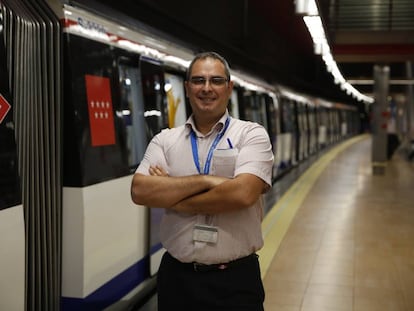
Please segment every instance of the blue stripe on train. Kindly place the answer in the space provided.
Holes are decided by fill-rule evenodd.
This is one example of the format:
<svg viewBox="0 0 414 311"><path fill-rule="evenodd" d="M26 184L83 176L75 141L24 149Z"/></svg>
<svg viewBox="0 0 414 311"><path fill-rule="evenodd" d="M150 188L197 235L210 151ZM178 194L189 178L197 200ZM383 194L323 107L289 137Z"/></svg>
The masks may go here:
<svg viewBox="0 0 414 311"><path fill-rule="evenodd" d="M152 255L158 251L163 247L161 243L157 243L159 244L152 245L150 249L150 254Z"/></svg>
<svg viewBox="0 0 414 311"><path fill-rule="evenodd" d="M112 279L85 298L81 298L61 297L61 311L95 311L102 310L107 307L118 301L136 287L149 277L149 256L148 255Z"/></svg>

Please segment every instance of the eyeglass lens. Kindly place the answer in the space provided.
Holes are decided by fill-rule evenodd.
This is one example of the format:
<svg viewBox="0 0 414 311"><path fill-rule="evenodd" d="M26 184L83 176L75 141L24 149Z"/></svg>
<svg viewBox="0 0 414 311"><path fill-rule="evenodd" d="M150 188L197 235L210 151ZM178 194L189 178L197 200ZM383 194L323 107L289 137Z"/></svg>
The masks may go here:
<svg viewBox="0 0 414 311"><path fill-rule="evenodd" d="M206 81L210 81L209 82L211 85L220 86L224 85L228 80L224 77L216 76L217 77L212 77L208 79L204 77L192 77L190 78L190 82L195 85L205 85Z"/></svg>

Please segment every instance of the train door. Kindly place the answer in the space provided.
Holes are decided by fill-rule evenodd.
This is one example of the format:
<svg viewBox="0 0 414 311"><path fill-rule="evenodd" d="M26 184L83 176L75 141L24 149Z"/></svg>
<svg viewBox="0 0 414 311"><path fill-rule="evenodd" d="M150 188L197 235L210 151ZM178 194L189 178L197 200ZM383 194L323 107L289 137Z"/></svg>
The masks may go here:
<svg viewBox="0 0 414 311"><path fill-rule="evenodd" d="M183 99L178 86L179 81L178 77L174 77L170 75L166 76L161 63L154 60L143 57L141 59L141 70L144 105L144 114L146 122L148 140L165 128L169 127L169 122L182 122L184 112L177 113L178 109L178 105ZM150 274L153 275L157 273L160 261L162 256L165 251L161 244L159 234L159 227L164 213L164 209L158 208L149 208L149 245L150 267ZM176 108L171 107L171 118L168 118L169 107L165 89L170 93L170 99L176 103L171 102ZM166 87L166 77L170 86ZM171 88L176 87L174 91Z"/></svg>
<svg viewBox="0 0 414 311"><path fill-rule="evenodd" d="M184 124L192 111L188 102L187 104L184 87L184 75L171 70L165 71L161 63L147 58L141 58L141 71L143 79L143 86L145 113L148 126L151 126L151 132L148 137L149 140L156 134L166 127L173 128ZM149 209L149 245L150 267L150 274L154 275L157 273L162 256L165 251L162 246L159 235L159 229L164 212L164 209L154 208ZM154 122L153 118L159 118Z"/></svg>
<svg viewBox="0 0 414 311"><path fill-rule="evenodd" d="M164 73L164 81L160 78L163 72L163 67L155 62L142 59L142 74L146 81L143 85L145 95L144 100L149 110L155 107L160 111L162 115L166 113L164 106L167 106L168 124L168 128L176 127L184 124L191 113L191 108L186 99L184 87L184 76L176 72L170 71ZM162 218L165 211L159 208L151 208L149 212L149 244L150 266L150 274L155 275L158 270L162 256L165 251L162 247L159 235L159 230ZM153 130L158 132L165 128L167 124L159 122L159 128Z"/></svg>

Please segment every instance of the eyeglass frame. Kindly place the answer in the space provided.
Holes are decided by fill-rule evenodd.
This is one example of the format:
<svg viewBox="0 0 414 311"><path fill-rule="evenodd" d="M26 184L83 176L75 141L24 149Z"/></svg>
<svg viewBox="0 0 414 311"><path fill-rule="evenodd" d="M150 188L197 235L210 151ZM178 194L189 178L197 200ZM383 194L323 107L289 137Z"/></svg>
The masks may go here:
<svg viewBox="0 0 414 311"><path fill-rule="evenodd" d="M197 86L202 86L206 85L207 80L209 84L210 85L214 87L221 87L225 85L225 84L229 82L229 80L227 77L219 76L213 76L208 78L201 76L194 76L189 78L189 81L192 85Z"/></svg>

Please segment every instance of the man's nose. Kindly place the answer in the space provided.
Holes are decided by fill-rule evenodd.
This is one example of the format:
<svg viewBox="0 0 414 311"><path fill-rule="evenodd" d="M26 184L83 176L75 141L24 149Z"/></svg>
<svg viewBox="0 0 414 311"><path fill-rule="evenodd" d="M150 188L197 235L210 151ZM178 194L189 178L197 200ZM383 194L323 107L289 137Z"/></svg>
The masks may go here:
<svg viewBox="0 0 414 311"><path fill-rule="evenodd" d="M206 89L209 90L212 88L212 84L210 79L206 79L204 84L202 85L202 89Z"/></svg>

